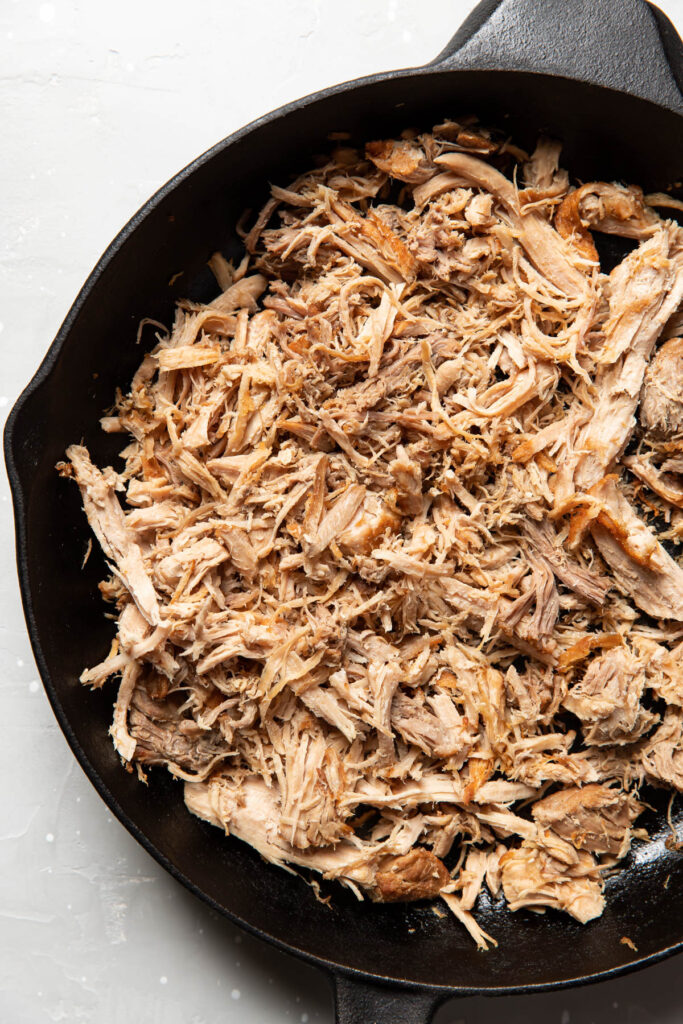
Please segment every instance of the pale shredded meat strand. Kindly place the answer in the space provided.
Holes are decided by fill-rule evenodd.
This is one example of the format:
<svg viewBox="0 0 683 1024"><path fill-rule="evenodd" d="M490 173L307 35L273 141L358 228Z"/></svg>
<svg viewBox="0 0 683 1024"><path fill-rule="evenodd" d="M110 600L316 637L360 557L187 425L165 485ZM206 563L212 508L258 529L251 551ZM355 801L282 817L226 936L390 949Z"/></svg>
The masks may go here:
<svg viewBox="0 0 683 1024"><path fill-rule="evenodd" d="M74 478L111 573L100 589L117 610L117 635L105 659L81 675L93 687L120 676L112 730L115 747L128 766L165 765L184 782L187 807L285 868L309 868L375 900L442 898L481 948L496 942L475 919L482 889L512 908L557 908L585 923L603 912L603 874L629 852L644 782L683 790L683 571L672 547L683 535L683 317L683 230L648 206L640 189L600 181L572 188L556 142L542 138L530 157L470 120L334 153L328 162L273 193L245 236L246 255L237 268L218 252L209 262L222 292L209 304L181 303L170 332L156 323L157 342L101 424L106 432L127 435L121 471L97 468L84 445L71 445L60 472ZM610 273L602 270L591 228L633 239L633 249Z"/></svg>

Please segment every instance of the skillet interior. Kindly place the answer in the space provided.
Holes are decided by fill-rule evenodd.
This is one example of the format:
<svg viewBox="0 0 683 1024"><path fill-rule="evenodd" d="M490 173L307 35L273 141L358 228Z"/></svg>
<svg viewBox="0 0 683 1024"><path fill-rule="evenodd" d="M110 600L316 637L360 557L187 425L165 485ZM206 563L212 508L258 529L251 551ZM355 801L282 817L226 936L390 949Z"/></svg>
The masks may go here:
<svg viewBox="0 0 683 1024"><path fill-rule="evenodd" d="M431 71L426 69L332 90L305 106L296 105L220 145L163 189L124 231L91 277L45 363L10 417L6 438L19 527L20 574L33 645L46 687L67 737L101 794L126 825L159 860L212 905L273 940L322 961L385 978L473 991L544 986L602 974L663 954L682 940L683 880L679 854L665 847L664 794L648 822L656 841L635 851L623 872L609 883L605 915L585 928L558 914L511 913L484 904L477 915L484 928L499 940L499 948L483 957L452 918L437 919L429 906L372 906L336 889L332 908L320 904L306 883L262 862L254 851L194 818L183 808L181 787L158 770L147 788L123 770L107 736L114 690L90 694L76 681L83 667L101 660L113 635L95 584L105 574L102 558L94 554L83 571L79 568L89 534L76 489L59 480L53 468L69 443L83 438L99 464L112 460L122 440L101 434L97 422L118 386L126 386L143 353L134 343L139 320L145 315L169 323L176 298L208 299L216 289L204 263L213 250L240 251L232 228L245 205L258 205L267 195L267 181L283 182L328 148L327 131L349 130L356 138L386 137L405 126L428 127L445 117L475 112L486 122L509 129L516 141L532 146L539 129L564 139L563 165L583 180L620 177L658 191L677 180L683 168L683 135L679 116L638 99L568 80L520 72ZM634 941L637 953L619 942L624 935Z"/></svg>

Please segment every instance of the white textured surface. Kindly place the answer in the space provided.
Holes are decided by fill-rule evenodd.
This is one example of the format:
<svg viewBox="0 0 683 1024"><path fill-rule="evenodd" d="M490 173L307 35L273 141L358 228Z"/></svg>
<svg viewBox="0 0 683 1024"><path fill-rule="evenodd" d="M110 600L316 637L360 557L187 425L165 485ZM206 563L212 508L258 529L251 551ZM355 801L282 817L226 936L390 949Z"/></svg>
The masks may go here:
<svg viewBox="0 0 683 1024"><path fill-rule="evenodd" d="M113 235L146 198L175 171L228 132L277 105L318 88L373 71L425 62L436 54L474 4L465 0L261 0L134 1L4 0L0 6L0 107L2 114L0 177L0 415L2 419L36 368L87 273ZM1 1024L82 1024L217 1024L222 1021L329 1023L333 1011L325 983L316 972L245 936L215 916L162 872L110 815L75 762L51 714L29 648L16 584L8 486L3 474L0 483L0 1017ZM681 1020L678 960L628 978L583 990L497 1001L469 1000L449 1004L438 1016L439 1023L672 1024ZM683 0L669 0L660 5L683 30Z"/></svg>

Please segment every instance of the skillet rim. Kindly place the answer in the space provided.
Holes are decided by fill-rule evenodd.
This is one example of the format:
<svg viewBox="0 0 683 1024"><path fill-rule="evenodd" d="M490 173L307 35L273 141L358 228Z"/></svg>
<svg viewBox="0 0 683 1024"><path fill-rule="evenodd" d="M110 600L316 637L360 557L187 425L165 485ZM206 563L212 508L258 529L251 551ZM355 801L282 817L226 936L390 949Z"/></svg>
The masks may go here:
<svg viewBox="0 0 683 1024"><path fill-rule="evenodd" d="M26 404L41 387L47 385L63 348L67 345L72 328L95 287L121 249L142 223L173 191L214 158L256 130L316 102L390 80L443 74L454 75L483 71L494 76L525 75L578 85L589 85L601 93L622 96L683 120L683 114L666 106L621 90L543 71L500 68L443 66L439 57L431 64L382 72L347 81L293 100L255 119L217 142L172 176L137 210L105 249L86 279L34 374L15 402L5 422L3 445L15 516L15 539L19 585L30 642L45 692L65 738L84 772L103 801L133 838L175 879L217 913L258 938L320 969L330 978L342 978L360 985L431 995L436 1006L451 997L521 995L593 984L618 977L664 960L683 950L683 926L679 941L647 955L607 969L548 982L489 986L454 986L425 983L360 970L317 955L299 946L295 946L256 926L218 902L172 862L123 809L110 791L78 741L52 681L34 616L28 567L25 493L18 464L17 423Z"/></svg>

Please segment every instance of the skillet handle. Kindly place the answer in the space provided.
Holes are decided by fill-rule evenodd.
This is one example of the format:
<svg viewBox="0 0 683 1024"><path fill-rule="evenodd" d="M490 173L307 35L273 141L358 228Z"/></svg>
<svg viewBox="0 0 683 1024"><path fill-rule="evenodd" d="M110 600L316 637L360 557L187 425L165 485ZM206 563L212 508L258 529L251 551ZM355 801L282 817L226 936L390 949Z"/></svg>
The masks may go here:
<svg viewBox="0 0 683 1024"><path fill-rule="evenodd" d="M333 979L335 1003L335 1024L430 1024L436 1010L443 1000L437 993L421 990L416 990L382 987L368 982L335 975Z"/></svg>
<svg viewBox="0 0 683 1024"><path fill-rule="evenodd" d="M446 47L430 66L445 69L470 69L541 72L578 80L632 94L683 114L683 43L672 23L660 10L644 0L482 0L465 21Z"/></svg>

